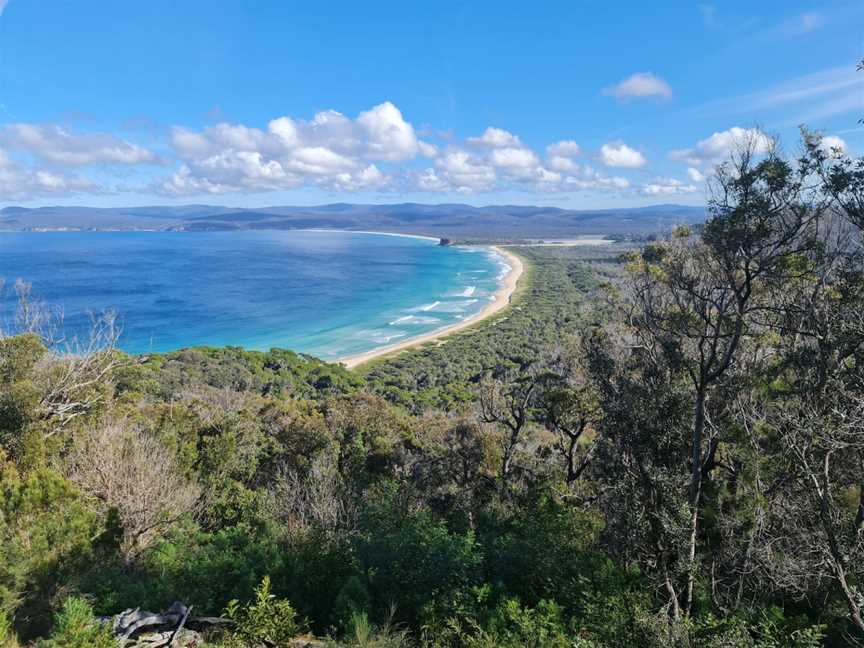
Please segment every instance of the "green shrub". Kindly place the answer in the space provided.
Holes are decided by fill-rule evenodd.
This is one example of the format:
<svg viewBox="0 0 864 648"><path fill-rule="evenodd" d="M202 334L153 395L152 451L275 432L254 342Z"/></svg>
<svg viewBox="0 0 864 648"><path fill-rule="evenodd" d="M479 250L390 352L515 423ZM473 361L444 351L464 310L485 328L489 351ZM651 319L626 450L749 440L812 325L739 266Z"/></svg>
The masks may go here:
<svg viewBox="0 0 864 648"><path fill-rule="evenodd" d="M208 533L189 527L175 531L146 554L137 565L131 567L109 557L103 558L74 582L77 588L93 595L97 614L107 614L127 608L163 609L176 599L195 607L196 613L206 615L220 614L231 599L249 600L265 574L280 574L284 568L283 557L272 535L265 530L240 526L213 533Z"/></svg>
<svg viewBox="0 0 864 648"><path fill-rule="evenodd" d="M369 595L368 591L359 576L353 575L344 584L336 598L334 605L334 611L337 618L341 625L349 625L355 621L355 615L368 609L370 604Z"/></svg>
<svg viewBox="0 0 864 648"><path fill-rule="evenodd" d="M272 574L274 588L297 603L298 612L313 620L313 630L322 634L334 626L345 627L352 611L368 609L369 596L362 578L362 574L349 542L342 538L316 531L312 531L293 538L291 542L281 548L284 566L279 573Z"/></svg>
<svg viewBox="0 0 864 648"><path fill-rule="evenodd" d="M18 632L26 638L43 633L50 625L51 611L48 600L59 584L64 583L68 576L86 562L91 553L91 542L97 530L96 517L87 507L68 480L54 470L43 468L21 476L11 464L4 464L0 455L0 610L16 614Z"/></svg>
<svg viewBox="0 0 864 648"><path fill-rule="evenodd" d="M364 612L354 611L351 617L349 632L344 641L338 644L339 648L407 648L409 644L409 636L406 630L395 627L390 620L379 627L372 626Z"/></svg>
<svg viewBox="0 0 864 648"><path fill-rule="evenodd" d="M260 585L255 591L255 600L242 606L236 599L229 602L224 614L235 624L227 645L245 648L262 644L276 648L287 648L293 638L305 631L306 623L297 619L297 614L289 601L279 599L271 593L270 577L265 576Z"/></svg>
<svg viewBox="0 0 864 648"><path fill-rule="evenodd" d="M61 610L55 617L55 627L49 639L37 642L37 648L116 648L117 644L110 627L97 621L94 617L92 607L85 599L77 597L70 597L65 601Z"/></svg>
<svg viewBox="0 0 864 648"><path fill-rule="evenodd" d="M427 628L428 639L426 643L429 648L459 647L470 648L600 648L602 644L592 642L578 635L565 620L561 608L554 602L542 600L535 608L524 607L514 598L508 598L501 601L483 622L473 619L450 619L443 628L430 633Z"/></svg>
<svg viewBox="0 0 864 648"><path fill-rule="evenodd" d="M5 648L14 645L15 638L14 636L14 632L11 620L6 613L0 610L0 648Z"/></svg>
<svg viewBox="0 0 864 648"><path fill-rule="evenodd" d="M535 605L544 599L554 599L572 611L578 604L583 590L591 588L590 577L599 570L602 556L596 545L596 537L601 526L598 517L557 501L548 493L540 493L533 497L508 520L501 523L487 523L483 532L486 548L487 579L501 584L512 594L528 605Z"/></svg>
<svg viewBox="0 0 864 648"><path fill-rule="evenodd" d="M397 604L396 614L399 621L416 625L424 609L437 601L450 599L457 592L474 584L479 577L482 555L472 533L460 534L450 532L444 523L434 518L428 511L408 512L400 500L401 496L393 484L384 484L372 494L362 524L364 528L358 541L358 557L366 573L373 606L379 620L384 620L392 604Z"/></svg>

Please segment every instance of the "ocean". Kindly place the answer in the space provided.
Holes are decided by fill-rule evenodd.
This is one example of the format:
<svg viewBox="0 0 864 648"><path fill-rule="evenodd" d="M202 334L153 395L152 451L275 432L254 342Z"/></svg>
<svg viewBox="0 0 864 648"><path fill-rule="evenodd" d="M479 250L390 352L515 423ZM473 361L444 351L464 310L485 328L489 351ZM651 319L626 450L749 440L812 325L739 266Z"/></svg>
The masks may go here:
<svg viewBox="0 0 864 648"><path fill-rule="evenodd" d="M32 284L32 296L62 314L65 339L86 337L92 315L109 309L116 312L122 329L118 346L129 353L163 352L193 346L233 345L253 349L286 348L331 360L393 344L452 325L486 307L508 269L505 258L486 248L439 246L436 240L382 234L296 231L188 232L0 232L0 278L6 282L0 298L0 324L8 331L14 327L15 296L12 287L17 278Z"/></svg>

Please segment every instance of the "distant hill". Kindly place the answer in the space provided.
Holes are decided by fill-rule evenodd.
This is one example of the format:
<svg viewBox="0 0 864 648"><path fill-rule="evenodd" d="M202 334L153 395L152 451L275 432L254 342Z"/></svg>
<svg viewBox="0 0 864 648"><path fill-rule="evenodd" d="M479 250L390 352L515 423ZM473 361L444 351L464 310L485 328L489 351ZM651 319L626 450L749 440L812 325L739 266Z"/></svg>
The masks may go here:
<svg viewBox="0 0 864 648"><path fill-rule="evenodd" d="M312 207L282 206L246 209L201 205L167 206L146 206L129 208L55 207L26 208L10 206L0 210L0 230L160 230L205 231L318 228L388 231L473 240L566 237L591 234L644 236L668 231L674 225L699 223L705 219L705 208L670 204L628 209L574 210L549 207L503 205L479 207L462 204L433 205L412 203L378 205L337 203Z"/></svg>

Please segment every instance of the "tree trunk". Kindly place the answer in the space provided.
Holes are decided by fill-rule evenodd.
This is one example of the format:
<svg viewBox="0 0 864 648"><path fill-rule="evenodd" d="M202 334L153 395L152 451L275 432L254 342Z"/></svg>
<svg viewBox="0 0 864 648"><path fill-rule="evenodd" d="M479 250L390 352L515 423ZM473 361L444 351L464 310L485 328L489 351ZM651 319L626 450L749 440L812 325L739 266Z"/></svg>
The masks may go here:
<svg viewBox="0 0 864 648"><path fill-rule="evenodd" d="M859 491L859 499L857 512L855 522L854 532L857 534L864 532L864 481L858 485Z"/></svg>
<svg viewBox="0 0 864 648"><path fill-rule="evenodd" d="M856 594L849 585L845 571L846 559L843 554L837 539L830 514L831 507L830 496L829 468L832 452L827 452L823 461L823 477L824 481L821 485L816 475L811 473L810 477L819 498L820 518L825 535L831 564L836 578L846 601L850 620L864 633L864 617Z"/></svg>
<svg viewBox="0 0 864 648"><path fill-rule="evenodd" d="M670 600L672 621L676 623L680 620L681 612L677 592L676 592L668 571L665 556L663 559L663 567L665 586Z"/></svg>
<svg viewBox="0 0 864 648"><path fill-rule="evenodd" d="M852 590L847 581L845 571L841 563L834 559L833 562L836 575L846 600L850 618L860 631L864 634L864 617L860 606L856 597L856 593Z"/></svg>
<svg viewBox="0 0 864 648"><path fill-rule="evenodd" d="M687 616L691 613L696 575L696 553L698 537L699 508L701 495L702 477L702 440L704 435L705 419L705 390L703 385L697 389L694 411L694 421L691 452L691 473L689 501L690 505L690 532L688 552L688 572L684 611Z"/></svg>

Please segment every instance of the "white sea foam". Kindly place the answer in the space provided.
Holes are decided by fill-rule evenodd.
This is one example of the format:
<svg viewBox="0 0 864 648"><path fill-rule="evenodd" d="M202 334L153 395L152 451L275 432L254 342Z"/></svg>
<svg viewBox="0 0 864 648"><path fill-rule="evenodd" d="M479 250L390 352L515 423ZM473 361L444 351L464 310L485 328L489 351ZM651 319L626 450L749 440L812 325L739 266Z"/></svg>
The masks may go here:
<svg viewBox="0 0 864 648"><path fill-rule="evenodd" d="M458 296L465 297L470 297L474 294L476 290L476 286L470 286L466 288L465 289L465 290L461 292Z"/></svg>
<svg viewBox="0 0 864 648"><path fill-rule="evenodd" d="M413 315L407 315L399 318L393 321L389 322L389 325L396 326L403 324L414 325L425 325L438 323L440 320L434 317L425 317Z"/></svg>
<svg viewBox="0 0 864 648"><path fill-rule="evenodd" d="M416 312L418 311L423 312L431 311L440 305L441 301L435 301L434 303L422 305L409 310Z"/></svg>
<svg viewBox="0 0 864 648"><path fill-rule="evenodd" d="M394 332L392 333L388 331L370 331L368 337L369 340L377 344L387 344L393 340L406 336L407 332Z"/></svg>
<svg viewBox="0 0 864 648"><path fill-rule="evenodd" d="M467 310L470 306L478 301L477 299L470 299L464 300L446 302L440 305L436 310L437 312L448 313L458 313Z"/></svg>

